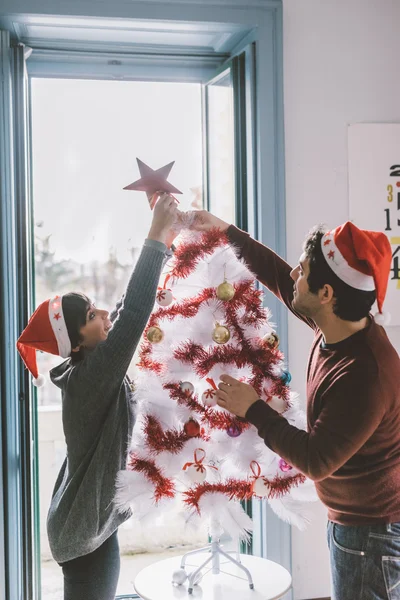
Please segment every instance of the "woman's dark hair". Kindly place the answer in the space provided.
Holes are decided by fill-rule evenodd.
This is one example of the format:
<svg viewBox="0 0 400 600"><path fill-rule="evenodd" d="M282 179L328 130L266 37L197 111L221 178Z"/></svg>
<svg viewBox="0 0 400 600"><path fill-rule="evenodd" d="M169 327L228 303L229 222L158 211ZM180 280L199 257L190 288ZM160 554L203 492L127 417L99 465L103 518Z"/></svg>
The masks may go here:
<svg viewBox="0 0 400 600"><path fill-rule="evenodd" d="M321 244L321 240L326 230L325 226L319 225L312 229L307 236L304 243L303 248L309 263L309 274L307 279L310 292L315 294L326 284L330 285L333 289L335 298L333 309L334 314L341 319L351 321L358 321L368 315L376 298L376 291L364 291L353 288L341 280L328 265L322 251Z"/></svg>
<svg viewBox="0 0 400 600"><path fill-rule="evenodd" d="M71 343L71 347L74 348L83 340L80 334L80 328L86 324L86 320L87 312L92 303L88 297L81 293L68 293L62 296L62 304L63 312L68 334ZM82 347L78 352L71 352L71 358L74 363L83 359L84 355Z"/></svg>

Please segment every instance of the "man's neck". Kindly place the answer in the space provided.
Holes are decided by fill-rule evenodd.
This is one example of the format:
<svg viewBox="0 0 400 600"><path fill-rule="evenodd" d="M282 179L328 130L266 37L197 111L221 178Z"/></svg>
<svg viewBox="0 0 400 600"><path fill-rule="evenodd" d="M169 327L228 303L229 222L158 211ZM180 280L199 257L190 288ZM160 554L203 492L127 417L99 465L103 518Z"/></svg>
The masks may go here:
<svg viewBox="0 0 400 600"><path fill-rule="evenodd" d="M367 316L359 321L349 321L343 320L333 315L327 316L329 317L323 316L313 319L322 332L326 344L332 344L337 343L353 335L359 331L367 327L370 319Z"/></svg>

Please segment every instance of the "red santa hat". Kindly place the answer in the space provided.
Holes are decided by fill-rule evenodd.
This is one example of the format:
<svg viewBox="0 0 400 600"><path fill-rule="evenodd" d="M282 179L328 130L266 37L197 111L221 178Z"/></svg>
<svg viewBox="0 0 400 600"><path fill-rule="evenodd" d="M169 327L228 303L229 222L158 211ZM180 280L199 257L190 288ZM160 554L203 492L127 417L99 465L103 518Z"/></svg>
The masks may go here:
<svg viewBox="0 0 400 600"><path fill-rule="evenodd" d="M66 358L71 355L71 345L63 313L61 296L55 296L54 298L42 302L31 317L26 327L17 341L17 348L26 366L33 375L33 382L38 388L44 384L45 380L44 375L39 375L38 370L36 356L36 350L40 350Z"/></svg>
<svg viewBox="0 0 400 600"><path fill-rule="evenodd" d="M387 324L391 318L388 313L384 314L382 309L387 289L392 257L391 245L385 233L358 229L351 221L346 223L329 232L325 233L321 240L322 252L328 264L337 276L348 285L358 290L371 291L375 290L378 309L375 319L378 324Z"/></svg>

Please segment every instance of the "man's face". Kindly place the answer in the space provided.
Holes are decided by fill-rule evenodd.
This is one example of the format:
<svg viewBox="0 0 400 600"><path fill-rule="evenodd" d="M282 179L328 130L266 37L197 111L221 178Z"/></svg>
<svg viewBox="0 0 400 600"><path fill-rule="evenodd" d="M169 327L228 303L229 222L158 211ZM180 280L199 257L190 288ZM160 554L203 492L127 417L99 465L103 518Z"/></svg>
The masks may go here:
<svg viewBox="0 0 400 600"><path fill-rule="evenodd" d="M291 271L290 275L294 282L294 297L292 303L293 308L301 315L312 318L317 314L321 307L318 295L310 292L307 279L309 274L309 261L305 254L303 253L299 260L299 264Z"/></svg>

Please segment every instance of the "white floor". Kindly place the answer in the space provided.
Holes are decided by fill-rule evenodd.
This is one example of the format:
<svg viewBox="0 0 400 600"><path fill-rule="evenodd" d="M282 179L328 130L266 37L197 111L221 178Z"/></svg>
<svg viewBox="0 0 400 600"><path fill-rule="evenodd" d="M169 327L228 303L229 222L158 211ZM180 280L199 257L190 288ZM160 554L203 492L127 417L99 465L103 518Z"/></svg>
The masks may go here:
<svg viewBox="0 0 400 600"><path fill-rule="evenodd" d="M150 553L126 555L121 556L121 570L117 594L128 594L134 592L133 583L137 573L142 569L152 563L167 558L183 554L192 548L176 548L159 553ZM42 593L42 600L63 600L63 591L62 572L59 566L53 561L43 561L41 565Z"/></svg>

